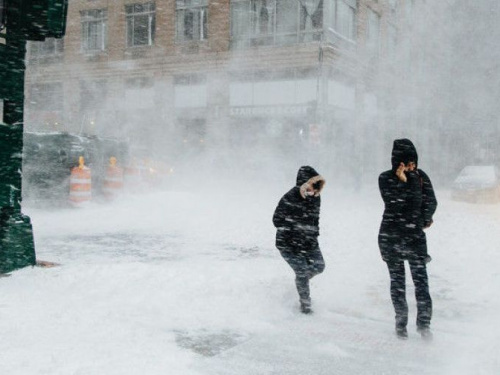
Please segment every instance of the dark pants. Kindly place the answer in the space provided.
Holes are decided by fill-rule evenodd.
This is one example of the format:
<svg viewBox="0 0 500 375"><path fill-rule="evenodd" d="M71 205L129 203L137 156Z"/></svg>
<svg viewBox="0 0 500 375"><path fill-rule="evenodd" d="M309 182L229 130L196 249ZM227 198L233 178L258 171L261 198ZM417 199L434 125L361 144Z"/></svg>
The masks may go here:
<svg viewBox="0 0 500 375"><path fill-rule="evenodd" d="M408 260L413 281L415 288L415 292L417 304L417 327L422 328L429 327L432 315L432 301L429 292L428 278L425 260L419 259ZM406 327L408 322L408 307L406 297L405 269L403 260L392 260L386 263L389 270L391 285L390 284L391 297L396 316L396 327L401 328Z"/></svg>
<svg viewBox="0 0 500 375"><path fill-rule="evenodd" d="M294 271L296 276L295 280L297 289L301 302L305 304L310 304L310 295L309 280L318 274L322 273L325 267L325 263L319 247L317 247L312 250L304 251L296 251L285 249L279 249L282 256Z"/></svg>

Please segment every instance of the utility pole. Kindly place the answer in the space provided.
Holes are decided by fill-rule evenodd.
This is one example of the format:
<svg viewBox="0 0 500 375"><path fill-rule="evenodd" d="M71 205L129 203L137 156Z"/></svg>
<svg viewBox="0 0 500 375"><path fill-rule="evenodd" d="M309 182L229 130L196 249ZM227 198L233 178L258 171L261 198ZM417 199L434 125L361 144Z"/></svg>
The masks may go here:
<svg viewBox="0 0 500 375"><path fill-rule="evenodd" d="M65 34L68 0L0 0L0 100L3 100L3 120L0 124L0 273L6 273L27 266L36 264L36 259L32 226L30 218L21 212L22 170L23 136L25 58L27 41L43 41L47 38L62 38Z"/></svg>

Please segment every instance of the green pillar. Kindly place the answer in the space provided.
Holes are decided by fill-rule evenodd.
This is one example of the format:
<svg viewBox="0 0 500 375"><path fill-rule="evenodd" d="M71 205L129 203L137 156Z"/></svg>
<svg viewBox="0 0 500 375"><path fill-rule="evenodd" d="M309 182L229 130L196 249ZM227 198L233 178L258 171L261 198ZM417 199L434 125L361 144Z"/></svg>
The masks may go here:
<svg viewBox="0 0 500 375"><path fill-rule="evenodd" d="M32 227L29 217L21 213L22 168L25 64L26 44L28 40L42 41L50 37L59 38L65 36L68 0L0 0L0 38L5 39L6 43L0 45L0 99L3 99L3 122L0 120L0 273L4 273L30 265L35 265L36 261Z"/></svg>
<svg viewBox="0 0 500 375"><path fill-rule="evenodd" d="M3 96L3 121L0 125L0 273L6 273L26 266L35 265L36 259L32 226L29 217L21 213L23 129L25 54L26 50L26 39L8 36L0 52L0 68L3 72L2 76Z"/></svg>

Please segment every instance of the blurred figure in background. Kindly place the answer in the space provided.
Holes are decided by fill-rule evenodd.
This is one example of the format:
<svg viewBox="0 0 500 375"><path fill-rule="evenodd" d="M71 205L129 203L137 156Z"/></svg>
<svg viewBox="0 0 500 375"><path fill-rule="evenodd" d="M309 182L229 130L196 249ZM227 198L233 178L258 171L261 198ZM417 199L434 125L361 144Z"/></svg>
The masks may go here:
<svg viewBox="0 0 500 375"><path fill-rule="evenodd" d="M432 337L430 326L432 314L432 301L430 297L426 265L430 260L427 250L426 236L423 230L431 226L433 222L433 216L437 207L437 202L431 182L426 173L418 168L418 157L416 149L411 141L407 139L398 139L394 141L392 153L392 169L384 172L379 177L379 188L385 207L379 233L378 241L381 254L388 267L390 278L391 299L395 310L396 326L396 334L401 338L407 338L408 308L405 287L405 268L404 261L408 261L415 289L417 304L417 330L425 338Z"/></svg>

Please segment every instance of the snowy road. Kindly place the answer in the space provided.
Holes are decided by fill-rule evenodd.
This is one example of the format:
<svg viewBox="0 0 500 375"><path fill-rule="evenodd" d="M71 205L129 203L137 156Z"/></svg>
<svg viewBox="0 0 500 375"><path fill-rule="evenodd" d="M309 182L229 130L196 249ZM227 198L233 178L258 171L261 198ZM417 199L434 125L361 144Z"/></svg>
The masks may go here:
<svg viewBox="0 0 500 375"><path fill-rule="evenodd" d="M333 189L324 191L320 242L327 265L325 272L312 281L313 316L299 314L292 273L274 248L274 229L271 222L272 212L283 190L266 197L241 193L226 194L162 193L146 196L132 196L109 205L96 205L80 210L48 210L26 209L34 224L38 258L61 263L61 267L49 269L27 268L0 279L0 353L1 373L12 375L65 374L85 375L140 374L208 375L217 374L260 375L407 374L500 374L500 325L498 321L500 280L499 230L500 205L473 205L449 201L447 191L438 191L439 206L434 225L428 232L429 248L434 260L429 267L431 294L434 301L433 342L424 342L413 328L415 315L413 289L408 279L408 295L410 307L409 341L399 341L393 333L393 313L389 295L387 270L378 253L376 236L383 205L375 189L358 194Z"/></svg>

